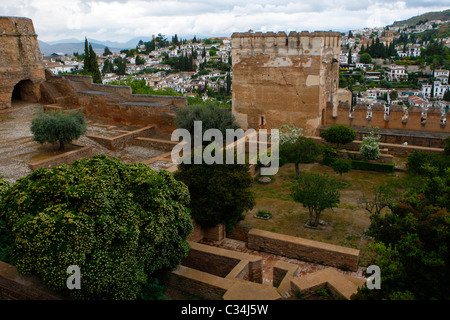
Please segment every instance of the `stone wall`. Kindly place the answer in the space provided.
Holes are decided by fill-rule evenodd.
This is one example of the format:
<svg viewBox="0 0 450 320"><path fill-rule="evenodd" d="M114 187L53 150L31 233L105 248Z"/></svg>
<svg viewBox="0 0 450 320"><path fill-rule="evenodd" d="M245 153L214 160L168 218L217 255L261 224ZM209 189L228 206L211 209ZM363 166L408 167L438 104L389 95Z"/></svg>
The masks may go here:
<svg viewBox="0 0 450 320"><path fill-rule="evenodd" d="M41 54L38 43L32 20L27 18L15 17L0 17L0 109L11 107L12 98L14 93L17 99L34 102L37 102L40 98L40 83L45 80L42 54Z"/></svg>
<svg viewBox="0 0 450 320"><path fill-rule="evenodd" d="M280 299L281 297L274 288L267 287L262 284L262 257L201 244L194 242L189 242L191 247L188 255L176 269L167 273L163 278L163 283L168 287L206 299L211 300L222 300L228 294L227 298L234 299L238 296L252 294L253 299Z"/></svg>
<svg viewBox="0 0 450 320"><path fill-rule="evenodd" d="M358 270L359 250L348 248L301 238L284 235L256 229L251 229L248 234L248 248L254 250L267 252L291 258L303 260L334 267L348 269L354 271Z"/></svg>
<svg viewBox="0 0 450 320"><path fill-rule="evenodd" d="M153 124L157 126L158 131L165 133L171 133L176 128L175 123L175 112L177 108L183 107L187 106L187 98L178 96L138 95L132 94L131 87L110 85L94 84L91 76L65 75L54 75L46 74L47 78L45 83L41 87L43 97L41 101L47 103L60 103L68 107L79 107L83 108L85 115L89 117L104 121L136 126L147 126Z"/></svg>
<svg viewBox="0 0 450 320"><path fill-rule="evenodd" d="M68 165L74 162L74 161L92 157L93 155L93 151L92 147L86 146L85 147L79 146L80 148L76 150L66 152L62 154L55 156L49 158L44 160L33 162L29 164L30 169L34 171L40 168L47 168L49 169L55 166L58 166L64 163Z"/></svg>
<svg viewBox="0 0 450 320"><path fill-rule="evenodd" d="M275 33L248 32L232 34L233 78L232 103L233 107L233 113L243 129L264 127L268 129L277 128L284 124L294 123L298 126L304 128L306 134L315 134L318 127L325 123L326 106L334 100L333 95L338 91L340 42L341 37L340 33L332 32L290 32L288 36L283 32Z"/></svg>
<svg viewBox="0 0 450 320"><path fill-rule="evenodd" d="M124 148L130 145L134 145L136 138L144 136L148 136L155 132L155 128L154 124L149 126L125 133L119 135L114 137L105 137L96 135L92 135L88 134L87 137L95 141L110 150L116 150Z"/></svg>
<svg viewBox="0 0 450 320"><path fill-rule="evenodd" d="M20 275L15 267L4 262L0 261L0 300L59 300L62 298L46 289L40 280L35 277Z"/></svg>

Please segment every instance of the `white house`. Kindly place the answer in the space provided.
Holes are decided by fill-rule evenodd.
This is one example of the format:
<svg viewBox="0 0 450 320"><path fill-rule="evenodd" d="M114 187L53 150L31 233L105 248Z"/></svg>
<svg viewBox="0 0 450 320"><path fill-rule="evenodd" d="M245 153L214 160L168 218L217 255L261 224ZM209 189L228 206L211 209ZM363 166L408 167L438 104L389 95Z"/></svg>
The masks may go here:
<svg viewBox="0 0 450 320"><path fill-rule="evenodd" d="M450 71L448 70L443 69L439 69L434 71L434 77L443 84L445 85L448 84L449 74L450 76Z"/></svg>
<svg viewBox="0 0 450 320"><path fill-rule="evenodd" d="M396 65L391 65L388 69L386 73L387 76L389 81L398 81L407 80L408 76L408 75L404 66Z"/></svg>

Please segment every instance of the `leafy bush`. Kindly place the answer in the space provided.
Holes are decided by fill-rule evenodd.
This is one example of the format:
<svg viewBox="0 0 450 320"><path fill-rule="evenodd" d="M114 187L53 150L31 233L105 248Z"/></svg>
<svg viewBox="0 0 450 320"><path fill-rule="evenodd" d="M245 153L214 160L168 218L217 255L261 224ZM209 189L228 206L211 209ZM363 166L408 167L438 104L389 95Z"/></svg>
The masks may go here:
<svg viewBox="0 0 450 320"><path fill-rule="evenodd" d="M287 142L293 143L294 142L301 137L303 137L303 130L304 129L296 127L293 123L292 125L282 125L280 128L280 144L283 144Z"/></svg>
<svg viewBox="0 0 450 320"><path fill-rule="evenodd" d="M328 142L336 144L338 148L340 145L349 143L356 139L357 134L355 130L345 125L334 125L325 130L320 133L320 136Z"/></svg>
<svg viewBox="0 0 450 320"><path fill-rule="evenodd" d="M360 151L364 158L368 160L375 160L379 158L381 154L379 147L380 139L380 137L373 131L372 130L368 136L364 136L362 142L360 146Z"/></svg>
<svg viewBox="0 0 450 320"><path fill-rule="evenodd" d="M31 128L30 129L34 136L34 140L42 144L48 142L52 144L59 142L60 150L64 150L64 145L76 140L86 132L86 128L85 119L83 114L75 111L65 112L60 111L58 112L53 111L51 112L40 112L37 117L32 120Z"/></svg>
<svg viewBox="0 0 450 320"><path fill-rule="evenodd" d="M388 164L382 163L373 163L364 161L354 160L350 160L351 162L351 169L370 171L393 173L395 169L395 163L386 163Z"/></svg>
<svg viewBox="0 0 450 320"><path fill-rule="evenodd" d="M12 245L12 240L7 229L4 222L1 218L0 221L0 261L2 261L8 263L10 262L10 249ZM0 176L0 204L3 196L6 192L11 186L11 184Z"/></svg>
<svg viewBox="0 0 450 320"><path fill-rule="evenodd" d="M329 146L324 146L323 151L323 161L324 165L331 166L332 162L333 162L337 159L338 155L338 151L333 147Z"/></svg>
<svg viewBox="0 0 450 320"><path fill-rule="evenodd" d="M166 171L157 172L142 164L123 164L117 159L98 155L91 158L74 162L70 167L63 165L50 170L42 168L19 180L7 191L0 206L0 219L4 220L14 242L13 249L14 264L21 274L40 276L44 284L73 298L86 299L136 299L143 285L147 284L148 277L158 270L177 266L190 249L186 239L193 229L188 208L189 194L187 187ZM66 286L67 276L66 269L72 265L77 265L82 273L81 290L69 290Z"/></svg>
<svg viewBox="0 0 450 320"><path fill-rule="evenodd" d="M446 155L450 155L450 136L448 137L444 139L443 138L444 146L444 154ZM449 93L450 93L450 90L446 91Z"/></svg>
<svg viewBox="0 0 450 320"><path fill-rule="evenodd" d="M426 167L429 166L434 167L438 170L440 174L443 174L446 168L450 167L450 156L441 154L428 153L421 151L416 151L408 155L407 166L408 172L424 175L427 173Z"/></svg>

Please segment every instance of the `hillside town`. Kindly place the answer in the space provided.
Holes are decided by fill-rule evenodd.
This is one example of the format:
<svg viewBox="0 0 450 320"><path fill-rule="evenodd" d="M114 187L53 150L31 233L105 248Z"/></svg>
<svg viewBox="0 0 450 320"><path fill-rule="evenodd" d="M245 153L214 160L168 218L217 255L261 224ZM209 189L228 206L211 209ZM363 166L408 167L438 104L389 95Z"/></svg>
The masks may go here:
<svg viewBox="0 0 450 320"><path fill-rule="evenodd" d="M389 26L382 28L365 28L361 30L351 30L342 34L340 61L340 87L348 89L346 101L351 99L353 104L358 103L372 104L376 102L409 106L438 107L447 110L450 105L450 93L445 97L449 89L449 81L450 67L448 57L442 57L438 51L450 47L449 21L432 20L420 22L412 26ZM129 84L133 81L145 81L145 85L157 91L162 89L165 94L178 94L190 97L200 97L204 100L218 100L217 93L224 92L220 99L228 108L231 101L231 47L230 38L179 40L176 35L169 41L160 33L149 42L140 41L134 49L112 53L107 46L104 52L98 52L98 66L102 73L102 84ZM77 53L69 55L55 53L50 56L45 57L46 67L55 74L66 73L79 73L84 67L82 56ZM181 61L185 57L192 57L190 66L177 67L173 62L177 59ZM375 47L379 48L378 52L374 52ZM433 51L432 55L426 51ZM367 51L372 50L372 55Z"/></svg>

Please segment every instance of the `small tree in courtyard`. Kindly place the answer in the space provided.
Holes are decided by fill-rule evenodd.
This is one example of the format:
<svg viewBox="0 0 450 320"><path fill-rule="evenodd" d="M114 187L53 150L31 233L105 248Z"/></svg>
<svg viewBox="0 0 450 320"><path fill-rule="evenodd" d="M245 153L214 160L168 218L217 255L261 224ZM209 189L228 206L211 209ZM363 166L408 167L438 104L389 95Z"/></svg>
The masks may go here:
<svg viewBox="0 0 450 320"><path fill-rule="evenodd" d="M349 143L356 139L357 134L355 130L345 125L336 125L332 126L320 133L320 136L328 142L336 144L339 149L340 145Z"/></svg>
<svg viewBox="0 0 450 320"><path fill-rule="evenodd" d="M69 112L41 112L36 118L32 120L31 131L34 136L34 140L42 144L47 142L53 144L59 143L59 149L64 150L65 145L82 136L86 131L86 125L84 115L78 112L71 111Z"/></svg>
<svg viewBox="0 0 450 320"><path fill-rule="evenodd" d="M342 184L343 173L346 173L350 171L351 169L351 165L350 161L343 159L337 159L331 163L331 167L332 167L334 171L340 175L340 184Z"/></svg>
<svg viewBox="0 0 450 320"><path fill-rule="evenodd" d="M309 220L307 223L309 226L316 227L320 224L320 214L326 209L336 207L340 201L340 195L338 191L338 184L336 180L332 179L325 175L314 173L308 173L301 176L291 188L291 195L294 201L301 203L304 206L308 208L309 214Z"/></svg>
<svg viewBox="0 0 450 320"><path fill-rule="evenodd" d="M299 136L294 142L286 142L280 145L280 155L283 161L289 163L294 163L295 167L296 174L296 178L300 177L300 172L299 163L311 163L321 154L322 150L321 146L316 143L312 138L308 138L303 136Z"/></svg>

